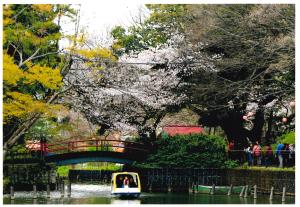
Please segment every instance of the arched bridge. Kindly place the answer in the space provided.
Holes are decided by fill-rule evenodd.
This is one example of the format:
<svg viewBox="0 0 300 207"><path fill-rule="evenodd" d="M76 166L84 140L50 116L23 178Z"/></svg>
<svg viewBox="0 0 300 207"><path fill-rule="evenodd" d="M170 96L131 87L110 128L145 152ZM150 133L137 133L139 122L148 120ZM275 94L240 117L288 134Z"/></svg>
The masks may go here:
<svg viewBox="0 0 300 207"><path fill-rule="evenodd" d="M55 163L58 165L66 165L82 163L89 162L110 162L126 164L130 164L134 161L140 161L144 159L147 155L149 151L146 145L142 143L130 141L126 141L111 139L102 140L100 139L85 139L87 140L73 141L63 142L47 144L43 143L38 143L38 148L31 149L30 152L24 153L9 153L7 157L3 160L5 164L29 164L42 162L47 163Z"/></svg>

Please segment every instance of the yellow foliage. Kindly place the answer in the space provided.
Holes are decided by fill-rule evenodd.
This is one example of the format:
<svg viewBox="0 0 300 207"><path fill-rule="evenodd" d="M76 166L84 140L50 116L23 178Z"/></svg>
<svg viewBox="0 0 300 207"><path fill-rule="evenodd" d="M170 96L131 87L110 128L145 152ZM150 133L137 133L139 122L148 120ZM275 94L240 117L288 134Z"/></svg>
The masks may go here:
<svg viewBox="0 0 300 207"><path fill-rule="evenodd" d="M38 82L50 89L58 89L62 84L62 78L59 69L53 69L49 67L37 65L33 65L30 63L25 64L28 68L27 71L24 71L17 66L13 61L13 58L8 55L4 52L3 59L3 77L4 85L7 86L13 85L14 86L18 84L18 81L20 81L24 84L33 84ZM31 95L14 91L7 91L11 88L6 87L3 98L3 110L4 122L7 122L11 117L23 118L33 113L42 113L46 115L52 115L54 110L59 110L60 106L59 105L49 104L46 103L42 100L38 100L34 99Z"/></svg>
<svg viewBox="0 0 300 207"><path fill-rule="evenodd" d="M26 80L24 82L28 84L30 84L38 82L50 89L58 89L61 85L62 87L62 77L60 74L60 70L58 69L53 69L49 67L37 65L33 65L35 66L30 67L25 73Z"/></svg>
<svg viewBox="0 0 300 207"><path fill-rule="evenodd" d="M123 46L119 43L114 43L112 46L113 49L118 50L123 48Z"/></svg>
<svg viewBox="0 0 300 207"><path fill-rule="evenodd" d="M53 5L49 4L33 4L32 7L33 9L43 12L48 12L52 11Z"/></svg>
<svg viewBox="0 0 300 207"><path fill-rule="evenodd" d="M22 70L14 63L13 58L5 53L4 52L3 59L3 80L5 84L12 85L16 85L19 80L23 77L24 77L24 74Z"/></svg>
<svg viewBox="0 0 300 207"><path fill-rule="evenodd" d="M63 37L67 39L70 43L71 46L65 49L72 51L77 48L80 47L84 46L84 45L86 42L85 34L83 33L76 35L64 35Z"/></svg>
<svg viewBox="0 0 300 207"><path fill-rule="evenodd" d="M13 58L8 55L4 52L3 59L3 78L4 84L11 85L16 85L17 83L20 79L24 79L24 83L27 84L33 84L37 82L41 83L41 84L50 89L57 89L62 86L62 77L59 69L53 69L49 67L37 65L32 66L31 63L27 63L28 70L24 72L13 62Z"/></svg>
<svg viewBox="0 0 300 207"><path fill-rule="evenodd" d="M14 117L23 118L33 113L42 113L46 115L50 115L54 114L55 111L59 110L61 106L59 105L48 104L42 101L36 100L32 98L29 94L25 94L18 92L7 92L5 96L4 97L3 110L4 122L8 121L10 118Z"/></svg>
<svg viewBox="0 0 300 207"><path fill-rule="evenodd" d="M116 60L116 57L113 55L112 51L106 48L96 48L91 50L83 49L78 49L74 52L76 52L80 55L86 58L90 59L97 58L108 59L114 61Z"/></svg>
<svg viewBox="0 0 300 207"><path fill-rule="evenodd" d="M3 26L6 26L14 22L14 21L15 20L11 19L12 11L10 8L10 5L4 5L3 8Z"/></svg>

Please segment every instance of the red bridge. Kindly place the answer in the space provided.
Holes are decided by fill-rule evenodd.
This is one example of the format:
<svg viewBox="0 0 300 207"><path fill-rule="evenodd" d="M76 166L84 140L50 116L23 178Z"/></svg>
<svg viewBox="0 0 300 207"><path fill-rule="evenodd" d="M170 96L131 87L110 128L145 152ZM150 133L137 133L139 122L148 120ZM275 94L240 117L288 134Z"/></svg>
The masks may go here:
<svg viewBox="0 0 300 207"><path fill-rule="evenodd" d="M148 155L149 149L145 144L138 142L117 140L115 139L108 139L104 140L95 138L97 139L88 139L76 141L70 141L55 143L48 144L41 142L39 143L34 141L27 143L26 148L27 147L29 152L25 153L9 153L7 157L4 159L4 163L11 164L27 164L39 162L54 163L58 165L65 165L81 163L88 162L113 162L118 163L129 164L135 161L139 161L143 160Z"/></svg>

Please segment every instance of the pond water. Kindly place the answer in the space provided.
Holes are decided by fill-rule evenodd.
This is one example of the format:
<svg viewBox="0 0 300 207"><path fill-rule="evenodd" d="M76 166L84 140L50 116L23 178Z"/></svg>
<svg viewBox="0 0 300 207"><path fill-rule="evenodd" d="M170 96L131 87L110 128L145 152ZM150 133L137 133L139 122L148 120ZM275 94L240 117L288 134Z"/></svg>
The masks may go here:
<svg viewBox="0 0 300 207"><path fill-rule="evenodd" d="M38 192L38 199L32 199L32 192L27 192L23 191L19 192L15 192L15 198L12 202L7 194L3 196L4 204L118 204L187 204L254 204L281 204L281 197L276 195L271 203L268 196L258 195L258 199L254 200L253 197L241 198L237 195L228 196L226 195L212 195L200 194L178 193L142 193L139 198L130 200L121 199L110 195L110 186L106 185L78 184L72 184L72 194L70 198L66 197L62 198L60 196L60 192L56 191L52 191L50 200L46 198L46 192ZM295 198L287 196L285 204L295 204Z"/></svg>

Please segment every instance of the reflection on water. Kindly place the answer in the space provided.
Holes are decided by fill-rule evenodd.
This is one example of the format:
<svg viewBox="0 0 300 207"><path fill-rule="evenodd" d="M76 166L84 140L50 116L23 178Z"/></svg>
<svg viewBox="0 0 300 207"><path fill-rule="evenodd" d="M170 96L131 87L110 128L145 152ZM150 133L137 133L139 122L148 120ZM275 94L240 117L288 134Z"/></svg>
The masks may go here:
<svg viewBox="0 0 300 207"><path fill-rule="evenodd" d="M281 204L281 196L275 196L273 201L270 201L268 196L259 196L255 201L252 197L244 198L237 195L228 196L226 195L211 195L199 194L177 193L142 193L140 197L136 199L121 199L110 194L110 186L106 185L72 184L72 193L71 197L67 197L61 198L60 192L56 191L51 192L51 199L46 199L46 192L37 192L38 198L33 200L31 192L15 192L15 200L10 200L8 195L4 195L4 204L118 204L116 205L123 204L127 205L132 204L273 204ZM287 196L285 204L291 204L295 203L295 199Z"/></svg>
<svg viewBox="0 0 300 207"><path fill-rule="evenodd" d="M140 199L130 200L113 199L112 199L111 202L111 204L118 205L125 205L134 204L132 205L137 204L141 204L141 200Z"/></svg>

